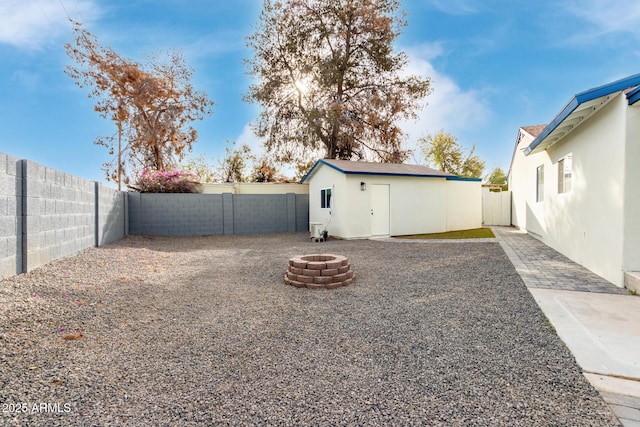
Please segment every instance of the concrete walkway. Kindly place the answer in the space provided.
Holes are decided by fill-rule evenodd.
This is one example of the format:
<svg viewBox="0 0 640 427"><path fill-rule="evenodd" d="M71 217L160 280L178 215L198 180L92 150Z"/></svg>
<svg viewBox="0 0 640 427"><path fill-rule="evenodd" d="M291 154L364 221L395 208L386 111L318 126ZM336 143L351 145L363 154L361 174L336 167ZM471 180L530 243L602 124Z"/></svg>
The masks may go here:
<svg viewBox="0 0 640 427"><path fill-rule="evenodd" d="M526 233L511 227L491 227L498 241L522 278L525 284L559 335L575 357L585 376L599 392L625 427L640 427L640 297L630 295L626 289L621 289L570 260Z"/></svg>

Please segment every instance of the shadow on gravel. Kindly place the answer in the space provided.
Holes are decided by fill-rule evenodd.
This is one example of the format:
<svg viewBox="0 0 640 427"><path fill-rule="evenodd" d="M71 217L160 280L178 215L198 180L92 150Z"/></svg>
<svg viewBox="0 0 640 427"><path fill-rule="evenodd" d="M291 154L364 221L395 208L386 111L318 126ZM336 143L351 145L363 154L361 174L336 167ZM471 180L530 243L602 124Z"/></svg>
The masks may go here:
<svg viewBox="0 0 640 427"><path fill-rule="evenodd" d="M187 238L148 238L134 236L103 248L88 251L1 285L28 292L23 310L1 321L3 372L0 381L0 403L69 403L69 412L51 413L1 413L0 423L31 425L465 425L541 426L556 425L617 426L617 422L595 390L588 384L567 348L553 332L498 243L410 243L330 240L324 243L309 242L306 232L276 235ZM348 256L357 278L352 285L334 290L307 290L284 285L283 278L289 257L312 253L333 253ZM84 338L71 341L60 338L60 327L79 329ZM64 294L85 304L75 306L64 300ZM33 293L47 295L47 299L28 297Z"/></svg>

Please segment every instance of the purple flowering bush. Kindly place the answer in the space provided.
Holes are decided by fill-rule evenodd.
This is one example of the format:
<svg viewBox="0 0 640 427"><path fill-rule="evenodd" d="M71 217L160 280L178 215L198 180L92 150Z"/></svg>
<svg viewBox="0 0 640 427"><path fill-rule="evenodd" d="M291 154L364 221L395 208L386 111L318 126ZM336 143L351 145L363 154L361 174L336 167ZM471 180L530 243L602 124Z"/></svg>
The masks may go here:
<svg viewBox="0 0 640 427"><path fill-rule="evenodd" d="M196 193L200 192L200 183L197 175L192 172L180 170L160 171L153 171L146 168L137 176L136 184L130 187L142 193Z"/></svg>

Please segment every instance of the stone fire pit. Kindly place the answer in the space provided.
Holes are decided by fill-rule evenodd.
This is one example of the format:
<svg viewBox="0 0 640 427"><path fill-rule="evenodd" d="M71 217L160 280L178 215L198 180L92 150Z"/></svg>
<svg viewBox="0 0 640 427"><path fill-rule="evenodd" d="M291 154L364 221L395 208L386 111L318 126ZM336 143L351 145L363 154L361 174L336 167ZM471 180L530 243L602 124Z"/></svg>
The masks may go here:
<svg viewBox="0 0 640 427"><path fill-rule="evenodd" d="M285 283L300 288L305 287L311 289L333 289L351 284L355 278L347 257L341 255L325 254L313 254L311 255L297 256L290 259L288 269L284 277Z"/></svg>

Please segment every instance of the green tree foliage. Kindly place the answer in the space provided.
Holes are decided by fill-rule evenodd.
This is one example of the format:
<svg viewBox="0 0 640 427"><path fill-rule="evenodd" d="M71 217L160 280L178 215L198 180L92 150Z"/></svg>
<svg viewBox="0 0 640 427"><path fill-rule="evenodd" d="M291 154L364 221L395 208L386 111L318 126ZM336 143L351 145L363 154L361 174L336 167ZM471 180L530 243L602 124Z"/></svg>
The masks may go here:
<svg viewBox="0 0 640 427"><path fill-rule="evenodd" d="M189 157L184 159L180 166L181 169L187 171L194 173L198 178L201 183L212 183L217 182L218 176L214 167L212 166L214 163L208 161L204 155L200 155L195 157Z"/></svg>
<svg viewBox="0 0 640 427"><path fill-rule="evenodd" d="M128 183L127 165L162 172L175 166L177 159L181 159L197 139L197 131L188 124L210 113L214 104L204 92L196 91L190 82L194 71L187 66L183 54L178 51L170 52L163 57L153 55L146 66L124 58L112 49L99 44L97 38L78 23L72 21L76 42L65 45L67 55L75 62L67 67L66 72L81 88L90 87L89 98L96 98L95 110L103 117L112 120L117 126L117 136L98 137L95 143L106 147L116 158L104 165L106 178L117 182L119 190L122 182Z"/></svg>
<svg viewBox="0 0 640 427"><path fill-rule="evenodd" d="M507 181L508 177L502 169L498 167L495 167L487 179L488 184L498 185L502 185L503 190L507 190Z"/></svg>
<svg viewBox="0 0 640 427"><path fill-rule="evenodd" d="M252 152L251 148L246 144L237 148L235 142L227 146L225 155L222 160L209 160L203 155L187 158L180 164L180 169L191 172L196 175L201 183L244 182L287 182L290 180L280 173L275 165L271 160L264 156L258 159Z"/></svg>
<svg viewBox="0 0 640 427"><path fill-rule="evenodd" d="M476 155L474 155L475 147L475 143L472 147L468 154L463 147L457 142L457 138L441 129L436 135L430 135L420 138L419 142L427 163L434 166L442 171L452 173L462 177L472 177L477 178L481 177L484 169L485 162Z"/></svg>
<svg viewBox="0 0 640 427"><path fill-rule="evenodd" d="M247 61L250 73L258 82L250 86L246 100L258 104L262 110L254 127L255 134L264 139L267 153L279 162L292 162L303 169L309 161L318 157L348 159L371 155L377 160L387 162L403 162L409 153L401 147L405 136L397 124L401 120L415 117L420 102L430 91L430 79L417 76L406 76L402 72L408 61L406 53L394 51L395 41L406 23L397 0L265 0L255 34L248 38L248 45L253 51L254 57Z"/></svg>
<svg viewBox="0 0 640 427"><path fill-rule="evenodd" d="M255 156L248 145L244 144L237 149L236 144L234 141L231 145L226 147L226 155L220 163L217 172L220 182L234 182L238 183L243 182L247 182L249 177L247 171L249 170L250 166L255 160Z"/></svg>

